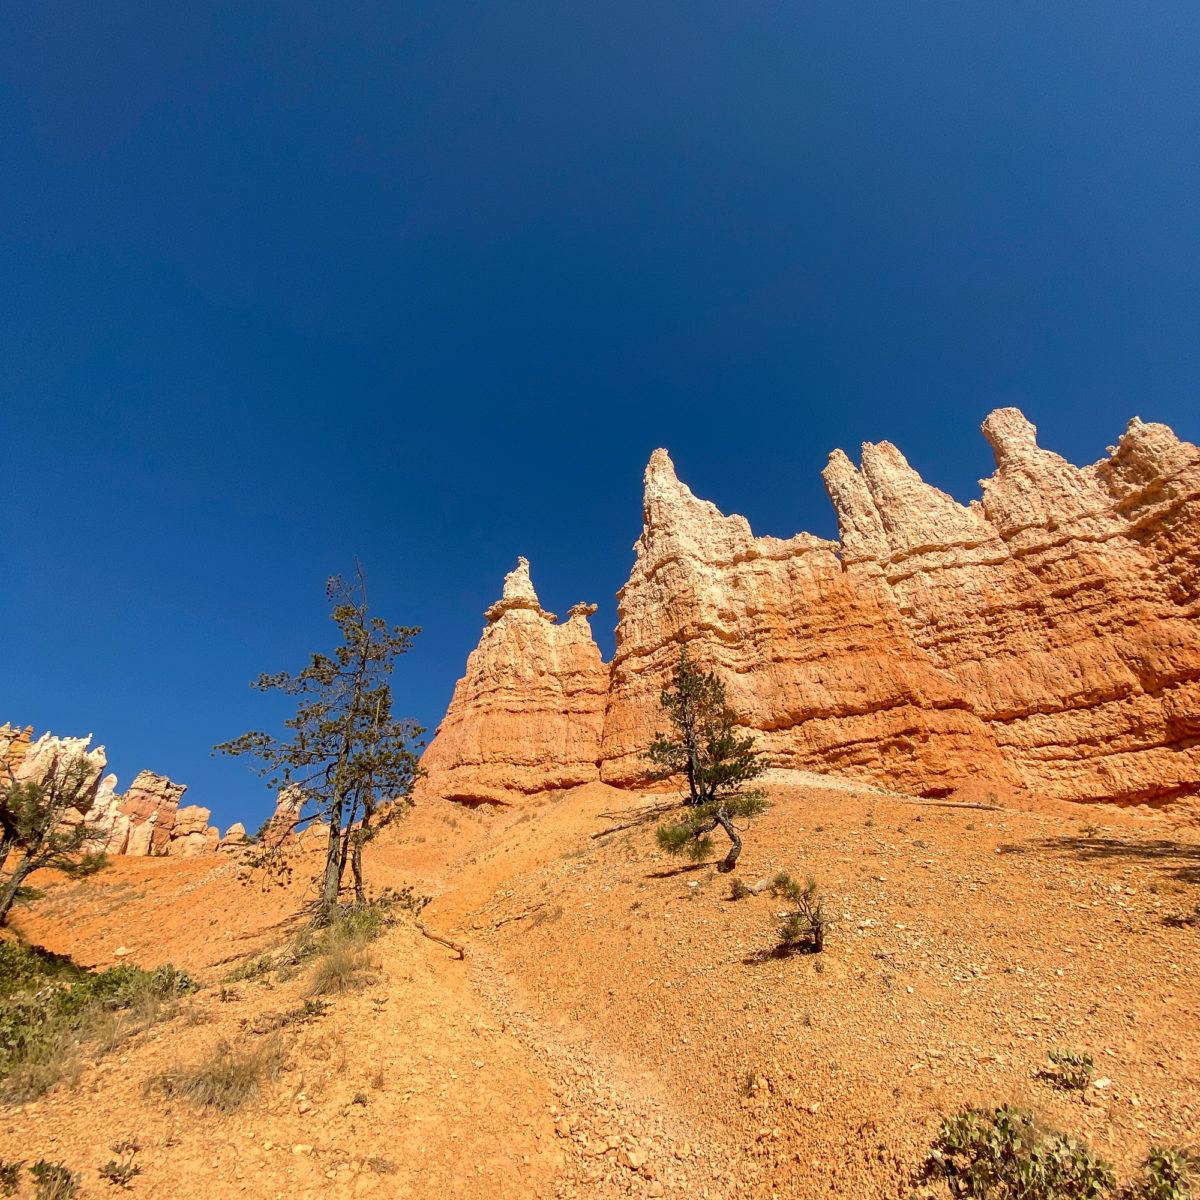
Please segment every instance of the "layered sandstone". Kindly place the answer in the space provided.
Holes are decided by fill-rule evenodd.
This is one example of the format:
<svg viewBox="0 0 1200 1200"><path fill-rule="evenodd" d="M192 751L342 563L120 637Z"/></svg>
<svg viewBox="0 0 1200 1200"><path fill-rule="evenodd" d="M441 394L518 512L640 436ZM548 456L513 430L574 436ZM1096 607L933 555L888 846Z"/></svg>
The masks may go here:
<svg viewBox="0 0 1200 1200"><path fill-rule="evenodd" d="M994 475L981 482L983 499L964 507L921 480L893 445L865 445L858 470L840 452L832 456L824 477L838 513L847 576L861 586L881 586L894 598L915 645L959 683L1010 765L1032 795L1072 800L1102 799L1154 803L1197 794L1199 782L1200 628L1196 620L1196 527L1200 489L1200 454L1164 427L1132 422L1121 444L1103 462L1081 469L1037 445L1034 428L1016 409L992 412L983 426L997 461Z"/></svg>
<svg viewBox="0 0 1200 1200"><path fill-rule="evenodd" d="M520 558L515 569L506 576L501 597L485 614L487 623L478 646L469 656L464 677L457 684L448 710L421 762L427 774L420 787L466 802L510 802L530 793L568 787L596 779L608 675L587 620L596 606L576 604L563 624L542 608L531 581L527 559Z"/></svg>
<svg viewBox="0 0 1200 1200"><path fill-rule="evenodd" d="M931 796L974 791L1025 799L1099 800L1158 805L1200 797L1200 451L1163 426L1134 420L1107 459L1082 469L1038 446L1034 428L1016 409L1001 409L983 424L997 463L978 500L965 505L926 483L891 443L864 444L858 467L836 450L823 475L839 521L840 539L755 537L746 521L698 498L678 479L666 451L656 450L646 471L642 530L630 579L620 594L615 658L606 674L588 630L580 629L564 659L561 628L540 608L524 567L510 577L426 760L430 785L449 796L494 798L591 779L598 698L605 700L596 758L602 779L624 785L646 780L644 749L662 723L657 698L683 647L725 680L732 705L777 766L833 771Z"/></svg>
<svg viewBox="0 0 1200 1200"><path fill-rule="evenodd" d="M777 767L831 770L876 779L925 794L944 794L961 785L961 764L972 761L998 784L1012 784L1012 775L962 687L915 646L887 589L849 578L838 558L838 545L803 533L787 540L754 536L744 517L723 515L713 504L699 499L678 479L666 451L657 450L645 473L643 528L631 577L619 596L619 620L602 747L602 778L621 785L646 778L645 749L662 720L658 697L685 644L698 665L717 671L726 683L730 702Z"/></svg>

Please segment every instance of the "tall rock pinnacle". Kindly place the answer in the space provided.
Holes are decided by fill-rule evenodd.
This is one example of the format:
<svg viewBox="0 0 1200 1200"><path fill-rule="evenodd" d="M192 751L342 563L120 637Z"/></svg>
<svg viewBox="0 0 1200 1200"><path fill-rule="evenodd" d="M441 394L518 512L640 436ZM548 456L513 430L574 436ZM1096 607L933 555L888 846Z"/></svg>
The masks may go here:
<svg viewBox="0 0 1200 1200"><path fill-rule="evenodd" d="M465 676L457 684L448 711L421 762L427 774L420 786L441 795L469 802L513 803L529 793L572 786L598 778L599 745L607 687L607 673L587 620L595 605L574 605L564 625L542 608L532 584L527 559L519 558L516 568L506 576L501 597L485 614L488 623L477 647L468 658Z"/></svg>

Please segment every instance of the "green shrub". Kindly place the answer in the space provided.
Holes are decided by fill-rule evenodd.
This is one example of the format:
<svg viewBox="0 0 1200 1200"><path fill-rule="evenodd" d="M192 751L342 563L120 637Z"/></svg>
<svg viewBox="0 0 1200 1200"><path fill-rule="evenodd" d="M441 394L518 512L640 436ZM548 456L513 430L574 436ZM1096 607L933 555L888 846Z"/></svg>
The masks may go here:
<svg viewBox="0 0 1200 1200"><path fill-rule="evenodd" d="M1064 1090L1085 1091L1091 1083L1094 1073L1094 1061L1091 1054L1067 1049L1049 1050L1048 1057L1054 1069L1043 1072L1044 1076Z"/></svg>
<svg viewBox="0 0 1200 1200"><path fill-rule="evenodd" d="M1004 1105L991 1111L968 1108L944 1120L925 1167L927 1177L945 1179L953 1197L983 1200L1093 1200L1113 1188L1115 1181L1110 1165L1094 1155L1086 1144L1039 1125L1030 1113Z"/></svg>
<svg viewBox="0 0 1200 1200"><path fill-rule="evenodd" d="M0 942L0 1092L9 1100L24 1100L39 1095L72 1071L81 1044L91 1042L107 1049L138 1028L156 1019L165 1003L197 990L197 984L184 972L168 964L149 971L127 964L93 973L63 957L35 948Z"/></svg>
<svg viewBox="0 0 1200 1200"><path fill-rule="evenodd" d="M818 895L816 880L809 874L803 888L785 872L780 872L770 881L771 896L785 898L793 907L781 915L779 927L780 950L788 951L808 949L815 954L823 950L825 934L832 922L825 913L823 896Z"/></svg>
<svg viewBox="0 0 1200 1200"><path fill-rule="evenodd" d="M1190 1200L1200 1188L1200 1157L1190 1151L1174 1147L1152 1147L1142 1166L1142 1177L1130 1191L1136 1200Z"/></svg>

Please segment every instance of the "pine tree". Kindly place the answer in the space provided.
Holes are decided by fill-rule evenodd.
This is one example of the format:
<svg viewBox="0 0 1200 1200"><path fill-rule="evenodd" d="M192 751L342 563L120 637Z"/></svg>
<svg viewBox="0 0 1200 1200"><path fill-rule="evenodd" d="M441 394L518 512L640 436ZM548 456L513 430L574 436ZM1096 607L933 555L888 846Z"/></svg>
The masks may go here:
<svg viewBox="0 0 1200 1200"><path fill-rule="evenodd" d="M390 801L385 818L397 815L411 805L411 788L420 772L418 759L423 729L412 720L393 718L390 679L397 657L409 649L420 628L392 626L369 613L365 575L358 564L353 582L332 577L326 586L333 620L343 641L331 654L314 653L308 666L298 673L263 674L251 685L262 692L275 690L301 698L295 715L284 722L291 736L281 739L257 730L215 747L218 753L255 756L262 762L259 770L274 790L293 789L299 804L293 829L318 821L329 824L325 861L320 878L320 912L326 917L336 905L348 864L352 873L357 902L366 900L362 869L362 849L381 827L374 821L382 805Z"/></svg>
<svg viewBox="0 0 1200 1200"><path fill-rule="evenodd" d="M708 856L712 849L710 833L721 827L732 844L718 871L733 871L743 845L733 819L756 815L766 808L765 791L745 786L765 773L770 764L757 752L753 735L739 733L736 714L730 709L724 685L714 673L701 671L692 664L685 646L682 650L671 686L661 692L660 702L674 729L670 735L657 733L646 754L657 767L659 778L683 777L687 784L683 817L658 827L658 844L672 853L686 854L697 862Z"/></svg>
<svg viewBox="0 0 1200 1200"><path fill-rule="evenodd" d="M95 798L98 770L84 755L69 757L58 755L39 780L18 781L9 766L7 784L0 795L0 865L7 864L11 856L16 856L0 887L0 927L6 923L14 902L23 895L25 879L38 868L53 867L75 874L87 874L102 867L105 856L90 850L103 835L84 820Z"/></svg>

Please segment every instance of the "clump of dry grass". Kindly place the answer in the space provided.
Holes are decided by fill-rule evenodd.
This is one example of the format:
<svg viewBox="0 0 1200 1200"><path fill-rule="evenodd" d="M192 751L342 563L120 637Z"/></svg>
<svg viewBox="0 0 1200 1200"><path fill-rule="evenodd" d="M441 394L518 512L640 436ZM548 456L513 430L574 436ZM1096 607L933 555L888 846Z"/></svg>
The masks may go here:
<svg viewBox="0 0 1200 1200"><path fill-rule="evenodd" d="M190 1067L182 1067L160 1074L147 1081L147 1091L156 1090L169 1097L184 1097L197 1107L214 1109L225 1114L232 1113L260 1095L264 1083L277 1079L287 1058L281 1041L273 1037L252 1048L241 1048L224 1041L218 1042L208 1057Z"/></svg>
<svg viewBox="0 0 1200 1200"><path fill-rule="evenodd" d="M354 907L343 911L328 925L315 935L302 956L312 958L314 964L306 992L309 997L327 996L366 986L374 981L374 963L368 949L370 943L383 934L392 920L389 914L389 903ZM393 900L418 912L428 898L408 895L410 888Z"/></svg>

